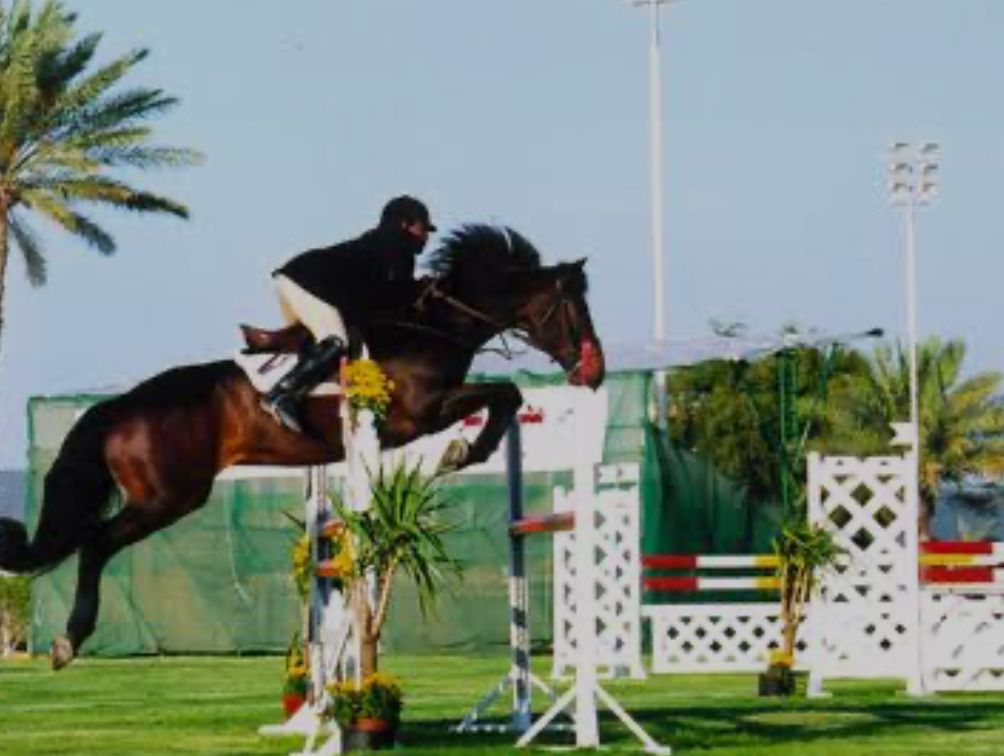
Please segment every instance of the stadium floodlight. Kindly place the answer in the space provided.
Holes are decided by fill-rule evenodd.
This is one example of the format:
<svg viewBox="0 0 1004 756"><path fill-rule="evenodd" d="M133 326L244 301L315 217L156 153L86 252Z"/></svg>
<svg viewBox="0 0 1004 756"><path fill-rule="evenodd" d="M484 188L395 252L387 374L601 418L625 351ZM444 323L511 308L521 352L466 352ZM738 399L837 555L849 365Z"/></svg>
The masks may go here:
<svg viewBox="0 0 1004 756"><path fill-rule="evenodd" d="M890 202L903 207L906 248L906 283L909 362L910 420L912 433L901 438L912 438L915 450L919 455L919 424L917 358L917 293L916 211L917 205L927 205L937 194L937 176L939 169L940 146L933 142L926 142L916 145L910 142L894 142L889 145L888 181L887 186Z"/></svg>

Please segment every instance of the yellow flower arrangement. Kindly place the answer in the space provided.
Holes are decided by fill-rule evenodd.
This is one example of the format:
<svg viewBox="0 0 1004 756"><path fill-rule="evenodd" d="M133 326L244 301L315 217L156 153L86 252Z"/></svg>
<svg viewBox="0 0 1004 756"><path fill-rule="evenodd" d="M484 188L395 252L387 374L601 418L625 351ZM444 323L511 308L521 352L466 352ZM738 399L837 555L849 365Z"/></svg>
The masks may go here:
<svg viewBox="0 0 1004 756"><path fill-rule="evenodd" d="M382 720L395 727L399 721L402 707L402 690L396 678L378 673L365 677L358 686L353 680L329 683L326 687L331 697L331 704L328 714L342 727L347 727L361 719L371 719Z"/></svg>
<svg viewBox="0 0 1004 756"><path fill-rule="evenodd" d="M309 587L311 576L311 546L308 534L304 534L294 541L291 553L292 567L294 580L300 600L305 602L309 594Z"/></svg>
<svg viewBox="0 0 1004 756"><path fill-rule="evenodd" d="M351 577L355 562L355 553L351 535L343 525L339 524L331 531L330 540L332 546L330 559L326 560L326 568L323 576L332 579L335 589L341 591L347 578ZM314 570L312 559L310 538L305 532L293 544L291 555L293 576L296 587L302 601L306 601L309 595L310 585Z"/></svg>
<svg viewBox="0 0 1004 756"><path fill-rule="evenodd" d="M297 695L303 698L306 694L309 683L309 668L306 656L304 652L299 633L295 633L287 650L284 674L283 694L288 695Z"/></svg>
<svg viewBox="0 0 1004 756"><path fill-rule="evenodd" d="M369 409L376 417L382 419L385 415L390 402L394 384L383 372L377 363L368 359L358 359L347 364L343 373L344 388L346 396L353 410Z"/></svg>
<svg viewBox="0 0 1004 756"><path fill-rule="evenodd" d="M343 579L352 575L355 562L355 555L352 536L342 523L331 536L331 540L333 547L333 554L330 562L332 569L331 577Z"/></svg>

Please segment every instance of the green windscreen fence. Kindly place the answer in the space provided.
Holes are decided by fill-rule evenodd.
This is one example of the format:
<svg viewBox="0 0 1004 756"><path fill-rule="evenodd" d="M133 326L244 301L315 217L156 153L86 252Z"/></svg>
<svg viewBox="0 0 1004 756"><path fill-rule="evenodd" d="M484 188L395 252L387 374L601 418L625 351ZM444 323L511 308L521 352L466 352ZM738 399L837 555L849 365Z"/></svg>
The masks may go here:
<svg viewBox="0 0 1004 756"><path fill-rule="evenodd" d="M291 470L285 474L254 478L218 480L205 507L116 556L104 572L98 628L83 650L87 654L110 656L164 653L254 653L283 651L298 626L300 611L291 576L290 548L299 532L286 513L302 518L304 474ZM647 553L740 553L766 549L776 527L776 508L750 507L741 490L685 451L672 448L647 419L650 373L625 371L608 377L609 413L603 454L606 462L636 461L642 468L643 550ZM454 505L449 516L458 527L448 538L448 550L464 564L463 580L447 588L433 615L422 616L413 588L404 580L397 585L384 641L387 650L476 650L508 644L507 581L507 493L504 475L484 475L447 478L442 486ZM44 478L68 430L85 408L107 396L85 394L34 398L29 403L30 438L28 528L33 531L40 510ZM31 627L32 649L42 652L63 629L72 604L76 572L76 556L33 582ZM528 541L532 638L545 645L551 637L551 542L547 537ZM571 483L568 472L524 474L524 507L527 514L550 512L552 487ZM519 377L516 382L526 387L559 384L556 378Z"/></svg>

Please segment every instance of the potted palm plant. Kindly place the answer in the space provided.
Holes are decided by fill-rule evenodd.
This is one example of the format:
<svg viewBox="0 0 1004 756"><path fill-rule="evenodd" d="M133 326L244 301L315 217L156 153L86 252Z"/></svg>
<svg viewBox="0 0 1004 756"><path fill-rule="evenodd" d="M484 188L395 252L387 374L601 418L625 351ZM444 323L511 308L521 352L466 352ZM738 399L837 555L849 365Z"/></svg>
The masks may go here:
<svg viewBox="0 0 1004 756"><path fill-rule="evenodd" d="M446 553L443 537L456 527L443 519L443 513L450 505L436 486L433 478L422 473L419 464L410 469L403 461L389 472L381 468L372 475L370 487L372 498L369 508L363 511L352 511L338 498L334 498L336 515L344 525L344 531L353 545L351 564L346 564L341 577L351 598L361 645L360 667L363 678L372 675L378 670L378 644L388 615L395 577L400 574L411 580L417 588L420 610L429 612L442 589L461 574L460 564ZM373 579L375 590L370 590L368 577Z"/></svg>
<svg viewBox="0 0 1004 756"><path fill-rule="evenodd" d="M783 527L780 534L774 541L774 552L778 560L777 572L779 580L782 639L781 647L771 652L766 672L759 676L759 695L792 695L795 690L794 666L798 631L804 621L807 604L815 588L820 571L835 564L843 552L835 542L831 533L820 526L810 526L805 517L798 517L794 522Z"/></svg>
<svg viewBox="0 0 1004 756"><path fill-rule="evenodd" d="M332 497L339 525L337 538L342 545L337 552L343 556L337 570L343 591L349 598L357 636L360 641L360 684L350 680L335 683L327 687L331 702L326 713L343 728L345 750L387 748L394 744L402 706L401 689L395 680L377 673L379 642L388 617L395 577L404 576L416 584L420 610L428 614L439 594L452 580L460 576L460 564L446 553L443 538L456 526L444 520L443 513L451 505L434 484L434 479L422 473L419 464L410 469L402 462L389 472L381 468L371 475L369 509L353 512L337 497Z"/></svg>

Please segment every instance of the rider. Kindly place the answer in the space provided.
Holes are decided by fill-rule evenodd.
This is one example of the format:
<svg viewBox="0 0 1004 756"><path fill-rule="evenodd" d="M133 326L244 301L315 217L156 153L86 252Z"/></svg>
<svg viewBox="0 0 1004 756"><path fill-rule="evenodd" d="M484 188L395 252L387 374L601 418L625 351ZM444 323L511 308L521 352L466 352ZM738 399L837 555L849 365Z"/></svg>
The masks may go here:
<svg viewBox="0 0 1004 756"><path fill-rule="evenodd" d="M405 194L390 200L383 208L378 226L347 242L305 252L291 259L273 273L282 313L288 324L300 323L312 333L314 341L293 369L263 397L263 406L284 425L297 432L303 431L298 410L299 401L331 373L347 350L348 338L344 319L357 326L363 324L377 312L411 304L415 294L414 271L416 258L423 250L430 234L436 231L425 203Z"/></svg>

